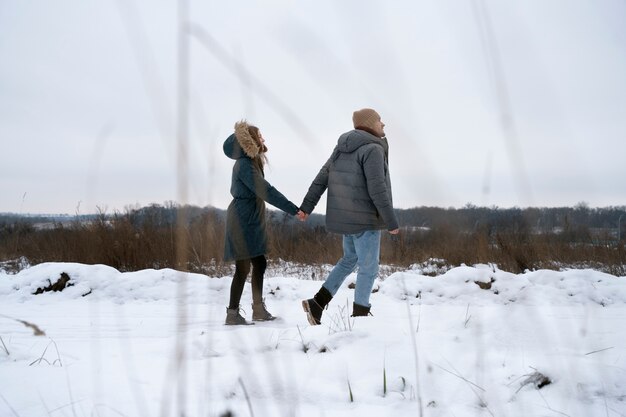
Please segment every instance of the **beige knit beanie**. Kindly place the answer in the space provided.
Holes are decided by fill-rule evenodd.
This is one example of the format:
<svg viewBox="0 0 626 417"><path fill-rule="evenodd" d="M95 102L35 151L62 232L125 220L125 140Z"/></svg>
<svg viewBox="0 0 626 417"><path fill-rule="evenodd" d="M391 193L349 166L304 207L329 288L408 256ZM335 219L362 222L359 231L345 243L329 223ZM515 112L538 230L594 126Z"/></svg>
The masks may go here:
<svg viewBox="0 0 626 417"><path fill-rule="evenodd" d="M364 127L372 130L375 129L375 123L380 120L380 116L375 110L368 108L363 108L365 109L358 110L353 113L353 124L355 128Z"/></svg>

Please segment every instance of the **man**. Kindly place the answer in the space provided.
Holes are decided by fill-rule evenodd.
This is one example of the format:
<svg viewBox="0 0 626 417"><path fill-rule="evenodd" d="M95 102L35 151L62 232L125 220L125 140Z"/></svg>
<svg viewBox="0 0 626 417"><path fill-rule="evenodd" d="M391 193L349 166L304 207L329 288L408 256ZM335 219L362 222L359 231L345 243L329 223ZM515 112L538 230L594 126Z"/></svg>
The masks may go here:
<svg viewBox="0 0 626 417"><path fill-rule="evenodd" d="M388 165L388 144L384 130L385 125L376 110L366 108L353 112L354 129L341 135L333 152L312 183L301 206L301 220L305 219L314 209L323 193L328 189L326 220L326 227L329 232L343 234L343 257L339 260L316 295L311 299L302 301L303 308L311 325L320 325L323 311L348 275L358 266L358 270L352 316L367 316L370 311L369 297L379 268L379 261L381 229L387 229L392 235L399 232L397 220L393 209L391 187Z"/></svg>

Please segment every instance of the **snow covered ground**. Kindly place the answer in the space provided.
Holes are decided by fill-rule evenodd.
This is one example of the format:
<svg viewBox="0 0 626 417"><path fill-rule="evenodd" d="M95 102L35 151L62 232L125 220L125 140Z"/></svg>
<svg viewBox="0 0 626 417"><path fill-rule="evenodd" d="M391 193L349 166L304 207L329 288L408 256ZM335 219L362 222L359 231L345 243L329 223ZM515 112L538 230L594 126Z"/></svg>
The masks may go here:
<svg viewBox="0 0 626 417"><path fill-rule="evenodd" d="M48 263L28 268L15 275L0 273L0 416L269 416L581 416L626 416L626 279L590 270L538 271L515 275L484 265L454 268L436 277L422 276L419 269L396 272L375 286L379 290L371 296L373 317L348 318L353 296L347 281L324 314L322 326L309 327L299 301L312 296L322 283L288 276L266 278L266 301L269 311L282 319L250 326L230 327L223 324L231 279L161 270L122 273L108 266L59 263ZM73 285L60 292L32 295L38 289L57 281L64 271ZM241 303L250 319L250 288L247 284Z"/></svg>

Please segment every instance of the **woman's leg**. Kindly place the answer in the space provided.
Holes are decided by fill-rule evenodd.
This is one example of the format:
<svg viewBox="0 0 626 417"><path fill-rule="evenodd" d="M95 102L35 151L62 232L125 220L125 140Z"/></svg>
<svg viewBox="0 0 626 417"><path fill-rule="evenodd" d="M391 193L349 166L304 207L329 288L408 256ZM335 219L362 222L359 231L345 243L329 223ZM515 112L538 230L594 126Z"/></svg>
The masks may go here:
<svg viewBox="0 0 626 417"><path fill-rule="evenodd" d="M230 291L230 298L229 309L239 309L239 305L246 279L250 271L250 259L236 261L236 267L235 272L231 286Z"/></svg>
<svg viewBox="0 0 626 417"><path fill-rule="evenodd" d="M263 302L263 288L264 274L266 269L267 263L266 259L264 255L261 255L251 259L252 267L251 285L252 287L252 296L253 304L259 304Z"/></svg>
<svg viewBox="0 0 626 417"><path fill-rule="evenodd" d="M252 309L253 313L252 316L254 321L267 321L277 318L267 311L263 298L263 287L264 273L266 269L267 263L265 256L262 255L251 259L252 267L252 276L251 280L253 299Z"/></svg>

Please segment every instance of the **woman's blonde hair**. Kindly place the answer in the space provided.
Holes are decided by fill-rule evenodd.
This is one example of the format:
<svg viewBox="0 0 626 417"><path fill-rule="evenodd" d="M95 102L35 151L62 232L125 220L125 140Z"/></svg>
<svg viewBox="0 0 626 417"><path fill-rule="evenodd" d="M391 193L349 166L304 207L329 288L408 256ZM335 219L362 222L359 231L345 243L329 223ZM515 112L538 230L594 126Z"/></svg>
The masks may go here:
<svg viewBox="0 0 626 417"><path fill-rule="evenodd" d="M253 125L248 125L248 131L251 136L256 142L259 147L259 153L256 158L261 167L262 167L268 163L266 153L269 149L261 142L260 137L260 129Z"/></svg>

